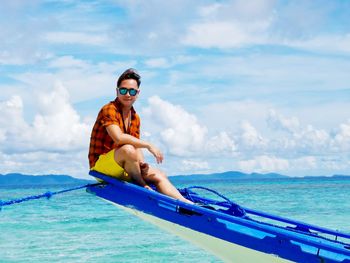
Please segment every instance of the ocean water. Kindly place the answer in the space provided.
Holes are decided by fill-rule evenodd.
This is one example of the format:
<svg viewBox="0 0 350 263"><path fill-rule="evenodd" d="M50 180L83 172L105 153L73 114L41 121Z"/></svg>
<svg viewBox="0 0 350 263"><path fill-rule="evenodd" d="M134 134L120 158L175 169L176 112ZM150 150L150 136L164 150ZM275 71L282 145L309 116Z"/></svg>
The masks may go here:
<svg viewBox="0 0 350 263"><path fill-rule="evenodd" d="M0 262L156 262L220 262L220 260L203 250L177 237L167 233L82 190L55 196L49 200L44 199L36 200L4 207L0 214ZM258 180L195 180L172 177L171 179L178 188L194 185L206 186L218 191L243 206L334 229L350 232L350 178L321 178ZM36 188L27 187L11 189L0 186L0 199L4 200L43 193L49 190L56 191L64 188L57 186L52 186Z"/></svg>

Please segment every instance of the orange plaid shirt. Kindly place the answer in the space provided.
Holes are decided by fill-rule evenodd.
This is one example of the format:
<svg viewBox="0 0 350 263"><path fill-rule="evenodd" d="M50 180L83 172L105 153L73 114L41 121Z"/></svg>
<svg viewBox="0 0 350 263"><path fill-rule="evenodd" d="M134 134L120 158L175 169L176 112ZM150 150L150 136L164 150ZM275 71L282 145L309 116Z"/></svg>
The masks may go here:
<svg viewBox="0 0 350 263"><path fill-rule="evenodd" d="M111 137L107 133L106 127L113 124L118 125L123 132L131 135L137 138L140 138L140 118L133 107L131 110L131 122L129 127L124 127L124 124L122 116L122 106L117 97L115 100L103 106L98 115L95 123L93 127L90 139L89 156L88 154L90 169L94 166L100 155L108 152L113 149L118 147L119 145L115 143Z"/></svg>

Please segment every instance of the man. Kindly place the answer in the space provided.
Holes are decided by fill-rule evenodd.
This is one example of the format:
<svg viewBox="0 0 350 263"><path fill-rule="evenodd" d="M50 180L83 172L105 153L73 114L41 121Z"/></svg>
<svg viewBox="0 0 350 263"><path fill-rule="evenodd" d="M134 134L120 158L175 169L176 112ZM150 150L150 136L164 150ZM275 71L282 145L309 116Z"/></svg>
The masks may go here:
<svg viewBox="0 0 350 263"><path fill-rule="evenodd" d="M155 185L158 191L179 200L190 203L192 202L184 198L172 184L164 173L144 162L144 159L141 148L146 148L156 159L157 163L162 163L163 159L163 155L161 151L151 143L144 141L140 139L140 118L133 107L134 102L136 101L140 92L141 76L133 69L127 69L119 78L117 82L117 96L115 100L103 106L98 115L92 131L90 140L89 159L90 169L103 173L107 175L131 182L132 181L143 187L152 190L148 184L151 183Z"/></svg>

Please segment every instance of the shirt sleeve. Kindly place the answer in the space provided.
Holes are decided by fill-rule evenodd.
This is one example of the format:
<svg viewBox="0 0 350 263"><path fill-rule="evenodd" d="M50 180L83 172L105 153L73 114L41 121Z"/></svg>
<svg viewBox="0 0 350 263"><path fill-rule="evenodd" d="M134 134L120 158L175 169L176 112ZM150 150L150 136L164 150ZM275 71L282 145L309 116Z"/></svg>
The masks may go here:
<svg viewBox="0 0 350 263"><path fill-rule="evenodd" d="M118 122L119 116L119 114L116 109L114 105L110 104L104 106L101 111L100 114L101 114L100 118L100 122L102 126L107 127L107 126L115 124L115 125L119 125L119 120Z"/></svg>

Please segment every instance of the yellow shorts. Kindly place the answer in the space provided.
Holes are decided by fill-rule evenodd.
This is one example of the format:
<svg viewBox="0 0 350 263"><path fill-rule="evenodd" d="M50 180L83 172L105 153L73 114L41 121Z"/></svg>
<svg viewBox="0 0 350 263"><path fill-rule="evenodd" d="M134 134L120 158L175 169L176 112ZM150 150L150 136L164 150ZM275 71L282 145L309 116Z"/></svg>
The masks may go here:
<svg viewBox="0 0 350 263"><path fill-rule="evenodd" d="M118 179L130 182L132 181L131 178L119 164L114 160L115 149L112 150L105 154L100 155L99 158L95 164L91 169L92 170L99 172L112 177L118 178Z"/></svg>

